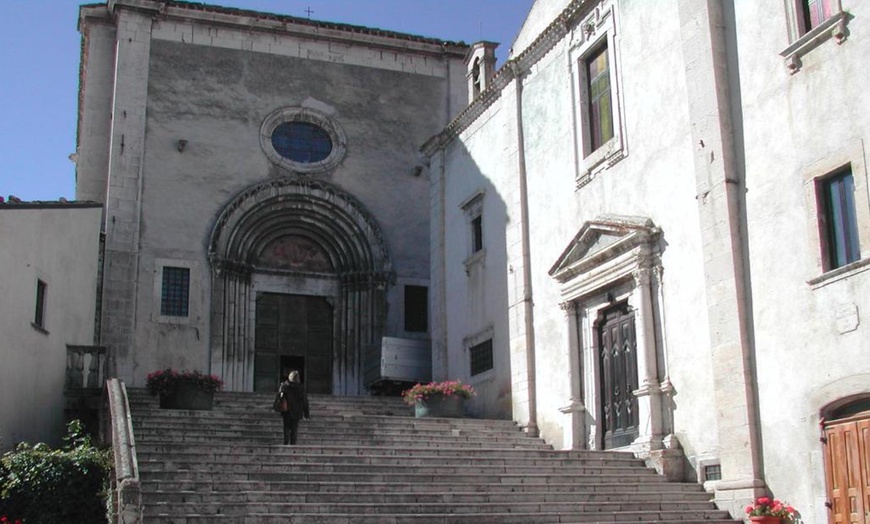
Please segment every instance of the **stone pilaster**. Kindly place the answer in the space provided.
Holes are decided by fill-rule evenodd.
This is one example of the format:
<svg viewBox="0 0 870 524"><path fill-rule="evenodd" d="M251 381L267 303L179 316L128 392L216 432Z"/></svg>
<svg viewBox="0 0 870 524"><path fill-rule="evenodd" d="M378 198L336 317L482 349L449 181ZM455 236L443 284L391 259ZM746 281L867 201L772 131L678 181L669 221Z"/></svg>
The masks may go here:
<svg viewBox="0 0 870 524"><path fill-rule="evenodd" d="M678 4L692 135L697 196L706 284L706 292L715 407L717 414L718 443L723 479L717 484L716 501L737 516L741 506L764 491L763 468L761 463L754 375L748 327L751 306L745 292L744 247L740 232L742 194L745 190L735 156L731 112L731 102L723 4L714 0L681 0Z"/></svg>
<svg viewBox="0 0 870 524"><path fill-rule="evenodd" d="M108 179L105 208L106 220L105 264L103 290L103 319L102 344L116 352L119 377L131 382L134 374L132 354L134 350L137 321L136 299L139 268L140 218L141 192L143 188L145 123L151 35L153 13L146 10L132 10L119 8L115 10L116 40L116 52L113 84L112 119L109 150Z"/></svg>

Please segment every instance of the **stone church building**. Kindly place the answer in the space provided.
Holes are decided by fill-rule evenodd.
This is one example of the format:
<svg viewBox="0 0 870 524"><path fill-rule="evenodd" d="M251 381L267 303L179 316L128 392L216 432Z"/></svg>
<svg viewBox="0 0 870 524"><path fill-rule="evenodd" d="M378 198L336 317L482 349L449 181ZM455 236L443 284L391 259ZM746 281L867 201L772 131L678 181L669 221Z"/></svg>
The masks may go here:
<svg viewBox="0 0 870 524"><path fill-rule="evenodd" d="M138 386L149 372L166 367L209 370L222 377L231 391L273 391L284 369L300 369L311 393L364 394L364 353L386 336L426 340L429 269L429 183L419 145L438 132L467 104L464 61L467 45L377 30L185 2L114 1L81 8L80 29L83 36L77 199L105 202L105 265L103 273L101 343L114 350L118 376Z"/></svg>
<svg viewBox="0 0 870 524"><path fill-rule="evenodd" d="M142 387L147 373L170 366L217 373L233 391L272 391L282 371L300 368L310 393L365 395L384 380L386 351L423 379L461 379L479 391L469 408L474 415L514 420L558 449L620 450L635 453L668 477L702 482L720 506L740 517L743 505L763 493L790 501L808 522L870 522L870 335L865 318L870 307L870 214L865 145L870 133L870 101L862 91L870 82L870 1L856 0L717 1L536 0L515 40L508 63L496 68L493 42L469 44L182 1L113 0L80 8L82 38L76 200L101 202L104 243L97 298L97 345L106 347L116 375L132 387Z"/></svg>

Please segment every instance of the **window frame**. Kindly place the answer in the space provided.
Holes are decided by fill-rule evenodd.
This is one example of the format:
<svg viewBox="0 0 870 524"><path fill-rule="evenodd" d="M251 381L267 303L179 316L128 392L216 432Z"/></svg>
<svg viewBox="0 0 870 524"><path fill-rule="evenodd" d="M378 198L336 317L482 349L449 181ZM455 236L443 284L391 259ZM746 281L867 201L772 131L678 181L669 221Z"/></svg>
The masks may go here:
<svg viewBox="0 0 870 524"><path fill-rule="evenodd" d="M838 269L861 259L861 252L856 213L854 177L850 164L817 180L816 195L817 193L820 225L820 235L823 252L823 270L830 271ZM837 198L839 206L835 207L831 205L832 198ZM842 249L844 260L839 260ZM831 193L835 190L839 190L837 196Z"/></svg>
<svg viewBox="0 0 870 524"><path fill-rule="evenodd" d="M469 380L476 388L494 378L495 370L497 366L495 336L494 326L488 325L481 330L463 338L462 345L464 349L464 358L467 366ZM492 367L473 375L471 373L471 365L472 349L477 347L487 342L491 342Z"/></svg>
<svg viewBox="0 0 870 524"><path fill-rule="evenodd" d="M850 16L842 10L841 0L830 0L832 13L830 17L822 21L815 27L810 27L804 10L805 0L784 0L787 30L789 45L779 54L783 58L788 71L792 74L798 73L802 66L801 59L821 44L829 39L833 39L836 44L842 44L848 37L847 26Z"/></svg>
<svg viewBox="0 0 870 524"><path fill-rule="evenodd" d="M191 324L197 322L200 316L199 305L200 301L196 298L200 290L197 284L201 275L199 263L185 260L177 259L157 258L154 262L152 296L152 312L151 317L154 322L166 324ZM163 314L162 304L164 271L166 267L188 269L188 293L187 316L180 316Z"/></svg>
<svg viewBox="0 0 870 524"><path fill-rule="evenodd" d="M864 150L862 141L857 141L835 152L811 165L804 177L805 200L807 209L808 235L808 243L814 254L807 283L814 289L870 269L870 200ZM839 267L833 267L828 258L827 226L823 201L823 190L825 182L846 169L850 169L854 185L854 202L857 230L859 255L857 260Z"/></svg>
<svg viewBox="0 0 870 524"><path fill-rule="evenodd" d="M577 168L576 179L576 188L580 189L594 179L597 175L613 166L628 154L623 115L624 104L622 97L618 58L619 48L616 36L616 2L605 1L572 30L568 55L573 98L572 104L575 140L575 155ZM594 147L591 127L589 75L588 66L590 58L606 46L610 92L612 136L598 147Z"/></svg>
<svg viewBox="0 0 870 524"><path fill-rule="evenodd" d="M486 240L484 216L483 215L485 190L479 188L459 205L465 215L467 226L467 256L464 262L467 274L470 274L471 268L477 265L482 265L486 254L486 248L485 244Z"/></svg>
<svg viewBox="0 0 870 524"><path fill-rule="evenodd" d="M260 129L259 136L261 147L269 160L278 166L295 173L311 174L324 172L335 168L342 162L346 154L347 140L344 131L335 119L329 114L307 107L284 107L273 112L264 119ZM331 141L332 148L330 152L324 159L313 162L300 162L284 156L275 149L272 140L273 134L278 127L288 123L304 123L318 127L327 134Z"/></svg>
<svg viewBox="0 0 870 524"><path fill-rule="evenodd" d="M190 306L190 268L171 266L163 266L161 269L161 308L160 312L161 316L178 317L188 317ZM169 276L175 274L175 276Z"/></svg>
<svg viewBox="0 0 870 524"><path fill-rule="evenodd" d="M493 339L490 337L473 345L468 348L469 375L472 377L477 377L494 369L494 348ZM488 367L475 371L475 351L488 350L488 355L485 354L484 362L488 363Z"/></svg>
<svg viewBox="0 0 870 524"><path fill-rule="evenodd" d="M34 314L31 323L32 327L38 331L44 333L48 333L47 327L48 307L48 280L40 276L36 277L34 300Z"/></svg>

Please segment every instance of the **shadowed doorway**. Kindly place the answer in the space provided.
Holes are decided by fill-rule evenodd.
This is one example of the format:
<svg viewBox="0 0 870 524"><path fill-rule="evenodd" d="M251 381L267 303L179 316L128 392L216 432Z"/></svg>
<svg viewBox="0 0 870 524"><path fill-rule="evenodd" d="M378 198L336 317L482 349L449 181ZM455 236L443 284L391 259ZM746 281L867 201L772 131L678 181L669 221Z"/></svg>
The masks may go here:
<svg viewBox="0 0 870 524"><path fill-rule="evenodd" d="M333 308L324 297L271 293L259 293L256 303L254 391L276 391L277 379L286 379L286 372L291 368L299 371L309 393L332 394L333 334Z"/></svg>

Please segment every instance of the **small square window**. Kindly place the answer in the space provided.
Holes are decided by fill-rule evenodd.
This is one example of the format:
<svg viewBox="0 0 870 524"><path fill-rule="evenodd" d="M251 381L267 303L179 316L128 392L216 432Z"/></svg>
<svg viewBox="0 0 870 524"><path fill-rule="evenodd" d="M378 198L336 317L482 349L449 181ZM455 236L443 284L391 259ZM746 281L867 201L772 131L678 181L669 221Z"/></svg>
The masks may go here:
<svg viewBox="0 0 870 524"><path fill-rule="evenodd" d="M471 347L469 351L470 357L470 374L474 376L489 370L493 368L493 350L492 339L489 339L481 343Z"/></svg>
<svg viewBox="0 0 870 524"><path fill-rule="evenodd" d="M424 333L428 331L428 288L424 286L406 285L404 289L405 302L404 321L405 331L410 332Z"/></svg>
<svg viewBox="0 0 870 524"><path fill-rule="evenodd" d="M161 315L166 316L187 317L188 315L190 272L189 268L164 266L162 274L161 309Z"/></svg>
<svg viewBox="0 0 870 524"><path fill-rule="evenodd" d="M713 481L722 480L721 465L717 464L713 464L704 466L704 481Z"/></svg>
<svg viewBox="0 0 870 524"><path fill-rule="evenodd" d="M45 328L46 300L47 298L47 283L41 280L37 280L36 293L36 300L34 320L33 322L36 327L43 329Z"/></svg>
<svg viewBox="0 0 870 524"><path fill-rule="evenodd" d="M818 196L820 211L820 232L823 240L824 270L828 271L847 265L860 259L859 237L858 231L855 200L855 187L851 169L849 167L819 181Z"/></svg>

